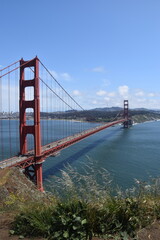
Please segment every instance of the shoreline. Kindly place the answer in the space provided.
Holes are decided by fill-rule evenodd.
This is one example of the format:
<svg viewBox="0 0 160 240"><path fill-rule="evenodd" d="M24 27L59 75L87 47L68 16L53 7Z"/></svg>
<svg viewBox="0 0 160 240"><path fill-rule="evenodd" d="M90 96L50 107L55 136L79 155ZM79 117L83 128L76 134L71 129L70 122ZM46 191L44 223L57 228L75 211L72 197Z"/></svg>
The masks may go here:
<svg viewBox="0 0 160 240"><path fill-rule="evenodd" d="M50 118L46 119L48 118L41 118L42 122L43 120L58 121L65 121L79 123L90 123L105 124L111 122L111 121L106 122L104 121L91 121L71 119L61 119L55 118L57 119L53 118L55 119ZM138 121L138 119L134 119L134 115L133 117L133 124L131 125L136 125L141 123L154 122L159 122L160 120L160 118L157 118L149 120L149 119ZM19 118L0 118L0 120L19 120ZM26 119L26 121L31 121L35 120L32 118L28 118L30 119Z"/></svg>

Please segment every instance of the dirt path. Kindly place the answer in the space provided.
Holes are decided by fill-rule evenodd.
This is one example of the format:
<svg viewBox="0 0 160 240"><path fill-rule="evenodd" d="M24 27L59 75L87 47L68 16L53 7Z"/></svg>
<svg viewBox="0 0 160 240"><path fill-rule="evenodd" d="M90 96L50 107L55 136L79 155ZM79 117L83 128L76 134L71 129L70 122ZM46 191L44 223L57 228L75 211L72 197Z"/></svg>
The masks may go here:
<svg viewBox="0 0 160 240"><path fill-rule="evenodd" d="M20 239L19 236L13 236L12 234L12 237L9 233L10 228L11 224L11 222L12 222L14 218L13 214L9 213L2 213L4 214L0 214L0 240L18 240ZM34 238L34 240L44 240L44 238ZM22 238L25 240L31 240L31 238Z"/></svg>

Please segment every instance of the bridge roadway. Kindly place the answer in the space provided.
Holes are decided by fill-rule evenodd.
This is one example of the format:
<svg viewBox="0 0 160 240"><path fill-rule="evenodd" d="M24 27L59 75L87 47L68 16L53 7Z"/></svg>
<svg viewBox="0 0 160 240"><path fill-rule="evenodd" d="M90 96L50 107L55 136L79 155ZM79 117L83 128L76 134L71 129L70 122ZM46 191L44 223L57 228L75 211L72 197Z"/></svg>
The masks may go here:
<svg viewBox="0 0 160 240"><path fill-rule="evenodd" d="M121 119L116 121L115 121L105 124L96 127L82 132L74 135L73 136L69 136L60 140L53 142L44 146L42 146L41 156L35 158L34 153L34 151L29 151L27 154L23 155L18 155L8 159L4 160L0 162L0 168L3 168L1 169L8 167L18 166L22 168L25 168L35 163L42 163L47 157L52 156L56 156L59 152L60 151L70 146L71 145L76 143L89 136L107 128L124 122L128 120L126 119Z"/></svg>

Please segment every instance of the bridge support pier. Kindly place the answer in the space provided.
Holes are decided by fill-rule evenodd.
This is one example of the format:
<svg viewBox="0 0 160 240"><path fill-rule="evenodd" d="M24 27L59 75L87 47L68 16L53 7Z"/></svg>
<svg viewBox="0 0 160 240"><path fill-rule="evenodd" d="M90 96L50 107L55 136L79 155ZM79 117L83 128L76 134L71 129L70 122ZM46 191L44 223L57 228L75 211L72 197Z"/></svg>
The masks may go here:
<svg viewBox="0 0 160 240"><path fill-rule="evenodd" d="M33 164L27 167L26 167L24 172L27 177L35 184L36 184L36 185L39 191L40 190L42 192L44 192L43 185L43 181L42 166L42 161L41 163Z"/></svg>
<svg viewBox="0 0 160 240"><path fill-rule="evenodd" d="M36 165L35 163L35 167L36 179L36 183L38 190L41 190L39 191L44 192L43 185L43 180L42 167L42 163L37 163Z"/></svg>

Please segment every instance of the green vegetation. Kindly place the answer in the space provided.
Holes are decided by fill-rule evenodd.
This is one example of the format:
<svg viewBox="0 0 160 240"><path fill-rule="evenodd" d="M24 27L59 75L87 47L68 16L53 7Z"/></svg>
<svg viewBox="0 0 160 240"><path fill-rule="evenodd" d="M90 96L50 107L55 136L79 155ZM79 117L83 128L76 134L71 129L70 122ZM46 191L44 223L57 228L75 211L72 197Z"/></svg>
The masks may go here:
<svg viewBox="0 0 160 240"><path fill-rule="evenodd" d="M30 237L43 237L52 240L91 240L93 236L98 236L107 239L125 240L130 239L136 239L136 232L140 229L150 224L156 219L160 219L160 187L159 180L152 181L150 184L137 182L137 187L126 191L125 193L119 190L112 192L110 186L109 174L103 169L97 172L96 167L88 166L88 170L81 174L77 172L69 166L66 171L62 171L62 177L54 177L52 183L52 189L54 189L54 195L57 198L50 199L50 203L37 202L36 204L32 202L27 206L25 205L19 209L19 213L16 217L12 225L11 233Z"/></svg>
<svg viewBox="0 0 160 240"><path fill-rule="evenodd" d="M111 108L105 109L101 108L103 109L99 109L84 111L72 111L55 113L51 113L48 115L47 113L43 112L41 113L41 117L45 119L45 118L58 119L79 120L93 122L109 122L115 120L119 119L117 118L122 118L123 114L123 109L119 108ZM145 109L137 109L132 110L129 110L129 114L136 123L137 123L154 120L159 119L160 119L160 112L158 111L149 110Z"/></svg>

